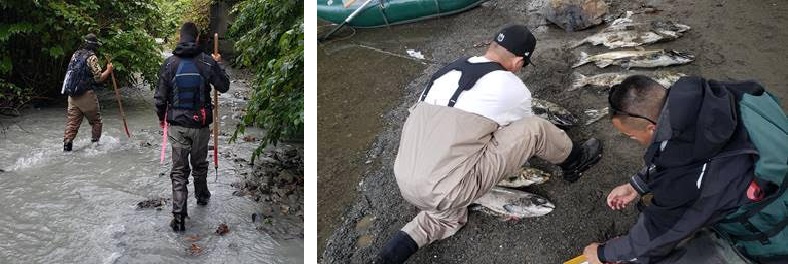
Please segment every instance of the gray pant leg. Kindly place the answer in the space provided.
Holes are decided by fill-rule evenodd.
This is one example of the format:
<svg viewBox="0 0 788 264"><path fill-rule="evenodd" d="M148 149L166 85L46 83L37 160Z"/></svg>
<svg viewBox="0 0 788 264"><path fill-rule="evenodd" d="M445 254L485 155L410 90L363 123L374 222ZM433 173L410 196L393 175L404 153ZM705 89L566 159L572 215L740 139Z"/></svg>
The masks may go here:
<svg viewBox="0 0 788 264"><path fill-rule="evenodd" d="M658 262L659 263L692 264L750 264L750 262L740 257L727 241L720 237L715 233L707 229L701 229L692 236L678 245L668 257Z"/></svg>
<svg viewBox="0 0 788 264"><path fill-rule="evenodd" d="M190 129L193 131L192 135L193 143L190 155L191 155L190 160L192 168L192 175L194 180L195 198L209 198L211 195L208 189L206 178L208 173L209 163L207 160L208 148L208 143L210 136L210 129L206 127L207 128L195 129Z"/></svg>
<svg viewBox="0 0 788 264"><path fill-rule="evenodd" d="M172 145L172 159L173 165L170 176L172 181L173 207L173 214L179 214L188 215L187 211L188 183L189 183L188 178L191 172L188 161L192 146L192 141L188 134L187 128L175 126L170 126L168 132L168 138Z"/></svg>

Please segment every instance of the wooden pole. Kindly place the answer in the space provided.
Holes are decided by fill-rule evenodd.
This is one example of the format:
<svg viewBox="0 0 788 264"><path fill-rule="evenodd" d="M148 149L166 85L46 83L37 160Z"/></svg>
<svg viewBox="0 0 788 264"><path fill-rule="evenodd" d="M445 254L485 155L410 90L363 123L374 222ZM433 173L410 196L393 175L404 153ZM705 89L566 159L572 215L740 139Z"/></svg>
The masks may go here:
<svg viewBox="0 0 788 264"><path fill-rule="evenodd" d="M126 135L130 138L130 133L127 124L125 114L123 108L119 91L114 74L114 69L111 73L111 77L113 84L116 97L120 111ZM109 57L106 57L108 63L111 63Z"/></svg>
<svg viewBox="0 0 788 264"><path fill-rule="evenodd" d="M213 123L214 121L213 128L214 156L215 178L215 182L218 181L218 142L219 122L219 118L218 111L219 107L218 98L218 93L215 87L213 89ZM214 54L219 54L218 47L218 33L214 33Z"/></svg>

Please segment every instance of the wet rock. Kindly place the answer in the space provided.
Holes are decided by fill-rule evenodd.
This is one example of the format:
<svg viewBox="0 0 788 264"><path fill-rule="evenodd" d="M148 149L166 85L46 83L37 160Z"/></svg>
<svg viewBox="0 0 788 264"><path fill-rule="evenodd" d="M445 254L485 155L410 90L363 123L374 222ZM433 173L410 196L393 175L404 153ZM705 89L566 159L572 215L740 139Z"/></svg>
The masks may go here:
<svg viewBox="0 0 788 264"><path fill-rule="evenodd" d="M371 235L362 235L358 237L356 241L356 247L359 248L364 248L369 246L372 245L373 242L375 237Z"/></svg>
<svg viewBox="0 0 788 264"><path fill-rule="evenodd" d="M256 137L249 135L242 137L243 141L248 142L254 142L258 139Z"/></svg>
<svg viewBox="0 0 788 264"><path fill-rule="evenodd" d="M289 184L294 182L295 181L295 177L291 171L289 170L283 170L279 173L278 177L281 183L284 184Z"/></svg>
<svg viewBox="0 0 788 264"><path fill-rule="evenodd" d="M581 30L603 23L603 17L608 11L608 6L603 0L551 0L544 6L543 14L547 20L555 24L569 32Z"/></svg>
<svg viewBox="0 0 788 264"><path fill-rule="evenodd" d="M216 230L215 233L221 236L222 236L229 232L229 229L227 225L223 223L219 225Z"/></svg>
<svg viewBox="0 0 788 264"><path fill-rule="evenodd" d="M155 199L146 200L138 203L137 205L137 209L141 209L156 208L157 210L161 210L161 207L165 205L169 200L169 198L153 198Z"/></svg>
<svg viewBox="0 0 788 264"><path fill-rule="evenodd" d="M268 218L260 221L261 223L255 228L259 231L264 232L271 236L272 238L277 239L285 240L292 239L303 239L303 227L300 223L304 222L294 221L292 219L274 218Z"/></svg>
<svg viewBox="0 0 788 264"><path fill-rule="evenodd" d="M202 247L195 243L191 243L191 245L187 250L191 255L196 256L201 255L203 251L203 249Z"/></svg>

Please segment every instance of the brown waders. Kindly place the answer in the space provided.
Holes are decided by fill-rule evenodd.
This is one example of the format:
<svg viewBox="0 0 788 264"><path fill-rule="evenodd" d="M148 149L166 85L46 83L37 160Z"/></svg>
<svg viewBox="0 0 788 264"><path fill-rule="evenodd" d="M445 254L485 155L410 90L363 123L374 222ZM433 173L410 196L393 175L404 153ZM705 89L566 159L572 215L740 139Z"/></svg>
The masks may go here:
<svg viewBox="0 0 788 264"><path fill-rule="evenodd" d="M208 189L206 179L208 171L208 163L207 159L208 149L208 143L210 136L210 130L208 127L202 128L189 128L177 126L170 126L168 130L168 139L171 143L172 147L172 159L173 165L170 176L172 181L173 207L173 214L177 217L187 217L188 178L190 173L194 179L194 183L195 197L199 204L206 204L211 195Z"/></svg>
<svg viewBox="0 0 788 264"><path fill-rule="evenodd" d="M94 91L90 90L81 95L73 97L71 96L68 97L67 120L64 136L64 143L71 143L77 135L80 126L83 120L83 117L87 118L89 123L92 127L92 141L96 142L100 139L102 130L102 123L100 113L100 109L97 97L94 92Z"/></svg>
<svg viewBox="0 0 788 264"><path fill-rule="evenodd" d="M527 117L500 128L493 120L455 108L418 103L410 109L410 115L404 125L394 171L403 198L422 210L415 218L401 229L420 247L453 235L467 222L467 206L486 193L505 176L513 174L531 157L536 156L554 164L562 163L569 155L573 145L566 133L547 121L537 117Z"/></svg>

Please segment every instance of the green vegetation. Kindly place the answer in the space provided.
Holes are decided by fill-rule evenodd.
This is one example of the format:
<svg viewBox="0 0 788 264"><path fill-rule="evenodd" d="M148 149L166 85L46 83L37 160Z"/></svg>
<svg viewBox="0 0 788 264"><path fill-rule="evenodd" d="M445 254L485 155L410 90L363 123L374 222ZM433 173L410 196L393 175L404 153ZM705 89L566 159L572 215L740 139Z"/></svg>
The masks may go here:
<svg viewBox="0 0 788 264"><path fill-rule="evenodd" d="M237 16L230 30L230 35L238 40L235 45L235 49L238 53L235 63L251 70L254 75L252 94L247 106L246 114L233 136L234 141L244 130L245 126L253 125L265 129L266 134L253 156L255 158L267 144L274 144L283 139L303 138L304 71L303 66L303 1L277 0L246 0L237 4L233 11Z"/></svg>
<svg viewBox="0 0 788 264"><path fill-rule="evenodd" d="M207 34L212 0L140 0L118 1L90 0L12 0L0 2L0 70L0 113L17 112L18 108L33 99L60 98L59 92L71 54L82 44L82 36L91 32L97 34L103 45L99 50L102 68L106 63L105 56L111 57L120 85L148 84L152 89L156 83L158 70L162 61L160 45L156 44L155 38L162 38L171 44L176 42L177 30L183 21L192 21ZM234 141L246 126L258 126L267 131L252 159L260 154L264 146L282 141L303 138L303 76L303 1L277 0L241 0L232 9L236 18L231 27L229 37L237 40L235 65L249 69L254 76L251 95L244 118L233 135Z"/></svg>
<svg viewBox="0 0 788 264"><path fill-rule="evenodd" d="M206 35L209 29L210 15L210 10L211 4L215 1L209 0L159 0L161 10L164 15L161 22L164 28L164 32L163 36L167 40L167 44L173 46L177 44L178 30L184 21L192 21L203 31L201 35Z"/></svg>
<svg viewBox="0 0 788 264"><path fill-rule="evenodd" d="M169 25L153 22L162 20L163 15L159 6L164 0L105 1L101 0L80 0L76 1L52 0L12 0L0 2L0 47L0 107L7 109L16 109L31 99L38 99L58 96L67 65L71 55L82 43L82 36L90 32L95 33L104 44L98 51L102 67L106 64L105 56L111 57L115 68L115 74L121 84L136 84L140 81L153 85L157 80L157 74L161 61L160 48L155 42L154 37L161 37L172 30Z"/></svg>

